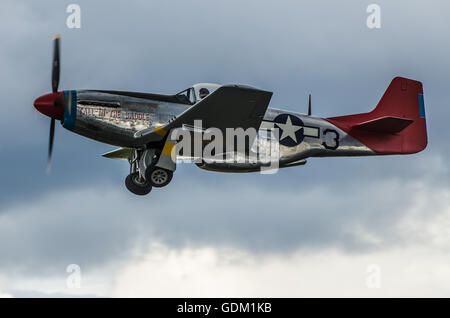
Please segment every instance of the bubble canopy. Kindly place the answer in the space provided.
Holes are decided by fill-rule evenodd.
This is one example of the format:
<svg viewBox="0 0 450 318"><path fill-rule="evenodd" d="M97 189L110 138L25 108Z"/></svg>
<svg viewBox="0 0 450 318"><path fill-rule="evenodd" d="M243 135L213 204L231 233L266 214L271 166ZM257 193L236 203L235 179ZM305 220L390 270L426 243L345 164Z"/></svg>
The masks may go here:
<svg viewBox="0 0 450 318"><path fill-rule="evenodd" d="M211 83L198 83L187 89L177 94L176 93L177 98L185 102L189 102L189 103L193 104L199 101L206 96L219 88L222 85Z"/></svg>

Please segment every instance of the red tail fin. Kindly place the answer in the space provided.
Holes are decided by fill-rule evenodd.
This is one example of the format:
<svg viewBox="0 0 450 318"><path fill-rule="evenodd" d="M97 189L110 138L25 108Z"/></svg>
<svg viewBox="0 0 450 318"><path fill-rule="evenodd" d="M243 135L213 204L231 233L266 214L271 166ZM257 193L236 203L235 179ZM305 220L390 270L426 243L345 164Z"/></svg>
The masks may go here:
<svg viewBox="0 0 450 318"><path fill-rule="evenodd" d="M378 154L409 154L418 152L426 148L427 142L427 137L423 93L422 83L417 81L399 77L394 78L375 109L368 113L328 118L327 120L367 146Z"/></svg>

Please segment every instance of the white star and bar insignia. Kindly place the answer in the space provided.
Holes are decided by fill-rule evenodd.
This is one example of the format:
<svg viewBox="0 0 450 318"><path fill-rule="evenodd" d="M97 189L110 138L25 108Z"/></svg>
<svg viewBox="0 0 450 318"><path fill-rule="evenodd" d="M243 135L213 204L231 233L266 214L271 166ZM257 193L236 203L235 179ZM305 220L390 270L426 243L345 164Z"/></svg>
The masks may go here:
<svg viewBox="0 0 450 318"><path fill-rule="evenodd" d="M305 136L315 138L319 138L319 128L315 127L305 126L302 120L296 116L289 114L279 114L272 122L268 121L262 121L260 129L267 129L280 128L280 133L279 143L283 145L291 147L300 144L303 140Z"/></svg>

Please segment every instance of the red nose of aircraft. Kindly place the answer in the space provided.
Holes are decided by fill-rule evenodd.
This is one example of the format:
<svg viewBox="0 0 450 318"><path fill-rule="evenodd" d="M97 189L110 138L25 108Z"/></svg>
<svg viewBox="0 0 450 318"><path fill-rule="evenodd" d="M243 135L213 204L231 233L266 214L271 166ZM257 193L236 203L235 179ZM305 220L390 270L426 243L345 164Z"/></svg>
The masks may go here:
<svg viewBox="0 0 450 318"><path fill-rule="evenodd" d="M62 120L64 113L64 93L60 92L54 92L56 93L51 93L41 96L34 101L34 105L37 110L43 114L54 119Z"/></svg>

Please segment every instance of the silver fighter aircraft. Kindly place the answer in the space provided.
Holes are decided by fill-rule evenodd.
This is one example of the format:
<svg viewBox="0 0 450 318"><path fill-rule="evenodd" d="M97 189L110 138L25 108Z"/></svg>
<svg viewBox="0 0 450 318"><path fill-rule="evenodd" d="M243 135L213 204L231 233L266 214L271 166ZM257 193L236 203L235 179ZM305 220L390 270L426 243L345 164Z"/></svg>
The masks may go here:
<svg viewBox="0 0 450 318"><path fill-rule="evenodd" d="M54 39L54 51L52 75L52 92L36 99L34 105L37 110L51 118L48 163L51 159L56 119L60 120L63 127L77 134L105 143L121 147L102 156L109 158L127 160L130 165L130 172L125 181L126 187L133 193L140 195L148 194L152 188L166 186L171 180L176 167L177 159L189 157L202 169L224 172L245 172L260 171L269 164L260 154L249 161L250 154L255 152L262 153L272 152L275 139L277 166L281 168L304 165L309 157L358 156L408 154L420 152L427 146L427 135L422 84L417 81L399 77L394 78L376 107L371 112L328 118L311 117L311 99L307 115L283 110L268 108L272 93L247 86L235 85L197 84L175 95L101 90L70 90L58 91L60 67L59 36ZM213 128L225 133L227 129L256 130L256 136L249 135L243 148L230 150L235 156L223 158L215 156L213 160L206 160L200 155L173 152L181 138L174 138L172 132L181 129L195 133L199 128L201 134ZM200 142L204 150L212 139ZM200 120L201 128L197 127Z"/></svg>

